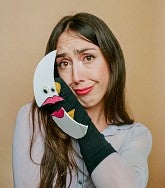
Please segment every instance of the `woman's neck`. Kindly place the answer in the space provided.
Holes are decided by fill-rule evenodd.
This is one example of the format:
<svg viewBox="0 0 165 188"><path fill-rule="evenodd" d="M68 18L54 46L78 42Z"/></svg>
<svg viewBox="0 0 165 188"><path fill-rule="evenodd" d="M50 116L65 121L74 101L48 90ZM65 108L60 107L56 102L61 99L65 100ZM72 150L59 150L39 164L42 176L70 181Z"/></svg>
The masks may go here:
<svg viewBox="0 0 165 188"><path fill-rule="evenodd" d="M107 126L107 122L105 118L104 110L103 108L91 107L92 108L87 108L86 110L89 116L96 127L100 132L104 130Z"/></svg>

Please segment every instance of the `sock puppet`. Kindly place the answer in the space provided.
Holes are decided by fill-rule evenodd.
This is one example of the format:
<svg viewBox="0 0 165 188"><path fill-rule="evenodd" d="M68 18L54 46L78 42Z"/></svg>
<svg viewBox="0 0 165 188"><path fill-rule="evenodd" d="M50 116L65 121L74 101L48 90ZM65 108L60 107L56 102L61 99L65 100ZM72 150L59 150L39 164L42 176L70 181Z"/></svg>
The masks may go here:
<svg viewBox="0 0 165 188"><path fill-rule="evenodd" d="M37 103L38 107L43 107L48 108L51 113L50 114L55 122L65 133L78 140L79 146L80 146L80 150L88 171L90 175L100 162L104 160L108 156L113 153L117 151L105 140L104 136L100 133L92 122L86 111L66 84L61 78L54 78L54 64L56 55L56 51L53 51L45 56L40 62L37 67L35 72L34 77L33 85L35 98Z"/></svg>

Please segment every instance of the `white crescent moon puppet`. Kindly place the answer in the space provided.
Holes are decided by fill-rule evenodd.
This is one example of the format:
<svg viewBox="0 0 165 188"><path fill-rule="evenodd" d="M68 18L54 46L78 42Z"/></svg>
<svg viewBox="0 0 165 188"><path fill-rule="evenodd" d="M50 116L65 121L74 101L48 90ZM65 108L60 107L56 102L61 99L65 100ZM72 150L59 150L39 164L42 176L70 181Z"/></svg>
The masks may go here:
<svg viewBox="0 0 165 188"><path fill-rule="evenodd" d="M33 85L34 94L36 102L39 108L40 107L49 104L54 104L64 99L58 95L58 88L55 86L58 86L58 82L57 84L55 84L54 77L54 66L56 55L56 51L52 51L41 59L41 60L37 66L34 74ZM52 117L53 119L60 128L67 134L76 139L83 137L86 133L89 126L81 124L76 121L66 112L64 108L61 108L59 112L54 112L54 114Z"/></svg>

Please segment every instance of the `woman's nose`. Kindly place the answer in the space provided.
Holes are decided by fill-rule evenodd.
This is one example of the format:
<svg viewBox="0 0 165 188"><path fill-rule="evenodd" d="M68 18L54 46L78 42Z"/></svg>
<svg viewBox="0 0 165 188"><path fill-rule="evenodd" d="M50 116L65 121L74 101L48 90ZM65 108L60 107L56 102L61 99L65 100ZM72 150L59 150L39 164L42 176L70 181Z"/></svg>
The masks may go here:
<svg viewBox="0 0 165 188"><path fill-rule="evenodd" d="M81 81L83 81L83 67L80 65L83 63L80 62L76 62L78 63L73 63L72 72L72 78L73 82L78 83Z"/></svg>

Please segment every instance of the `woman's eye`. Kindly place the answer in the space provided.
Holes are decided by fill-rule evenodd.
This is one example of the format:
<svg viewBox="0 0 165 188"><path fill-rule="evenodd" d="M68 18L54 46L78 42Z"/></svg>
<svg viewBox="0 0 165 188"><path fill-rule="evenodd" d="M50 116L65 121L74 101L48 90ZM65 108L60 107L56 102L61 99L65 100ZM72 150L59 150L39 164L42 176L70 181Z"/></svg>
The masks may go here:
<svg viewBox="0 0 165 188"><path fill-rule="evenodd" d="M57 66L61 69L65 69L69 64L70 63L66 61L62 61L58 63L57 62Z"/></svg>
<svg viewBox="0 0 165 188"><path fill-rule="evenodd" d="M94 56L92 55L86 55L84 58L84 62L87 62L88 63L93 61L94 60Z"/></svg>

